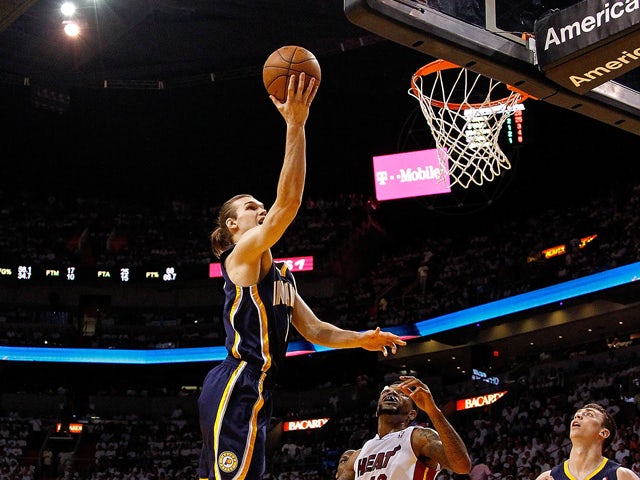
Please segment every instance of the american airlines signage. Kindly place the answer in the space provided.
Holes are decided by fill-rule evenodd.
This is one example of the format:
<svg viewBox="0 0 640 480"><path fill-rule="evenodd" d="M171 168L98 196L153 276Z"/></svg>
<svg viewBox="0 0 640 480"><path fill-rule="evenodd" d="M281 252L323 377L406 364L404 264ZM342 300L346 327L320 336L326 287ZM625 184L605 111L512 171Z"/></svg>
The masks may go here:
<svg viewBox="0 0 640 480"><path fill-rule="evenodd" d="M549 79L577 93L583 94L640 66L640 0L584 0L575 5L556 11L537 20L535 26L536 53L539 67Z"/></svg>

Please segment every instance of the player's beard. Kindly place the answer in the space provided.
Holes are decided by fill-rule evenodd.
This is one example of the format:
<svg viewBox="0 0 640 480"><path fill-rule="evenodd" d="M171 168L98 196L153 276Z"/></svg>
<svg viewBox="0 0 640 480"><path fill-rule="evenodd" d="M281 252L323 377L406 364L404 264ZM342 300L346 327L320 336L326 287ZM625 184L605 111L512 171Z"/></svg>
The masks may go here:
<svg viewBox="0 0 640 480"><path fill-rule="evenodd" d="M376 413L378 417L379 416L383 414L385 414L396 415L400 413L400 406L398 405L393 407L385 405L378 405Z"/></svg>

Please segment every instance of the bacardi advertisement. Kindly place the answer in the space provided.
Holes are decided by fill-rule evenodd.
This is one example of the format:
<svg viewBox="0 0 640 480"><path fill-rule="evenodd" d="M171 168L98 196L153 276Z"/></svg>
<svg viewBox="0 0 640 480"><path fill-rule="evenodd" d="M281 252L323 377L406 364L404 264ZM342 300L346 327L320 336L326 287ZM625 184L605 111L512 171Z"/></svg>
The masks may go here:
<svg viewBox="0 0 640 480"><path fill-rule="evenodd" d="M456 401L456 411L466 410L469 409L487 406L494 403L508 393L508 391L503 391L490 393L464 399L460 399Z"/></svg>
<svg viewBox="0 0 640 480"><path fill-rule="evenodd" d="M302 430L317 429L323 427L329 420L329 418L320 418L316 419L296 420L289 421L285 421L283 425L283 431L297 431Z"/></svg>

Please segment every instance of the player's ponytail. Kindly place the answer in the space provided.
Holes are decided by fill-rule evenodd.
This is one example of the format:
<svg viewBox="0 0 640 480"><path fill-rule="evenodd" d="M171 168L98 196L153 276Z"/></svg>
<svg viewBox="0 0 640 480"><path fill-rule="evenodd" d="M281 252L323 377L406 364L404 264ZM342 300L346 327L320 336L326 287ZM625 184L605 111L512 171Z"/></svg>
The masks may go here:
<svg viewBox="0 0 640 480"><path fill-rule="evenodd" d="M228 228L226 222L228 218L236 219L236 214L237 208L235 204L236 200L246 197L252 196L248 194L239 194L226 201L220 209L217 221L217 226L210 235L211 248L216 257L220 258L221 254L233 243L231 233Z"/></svg>

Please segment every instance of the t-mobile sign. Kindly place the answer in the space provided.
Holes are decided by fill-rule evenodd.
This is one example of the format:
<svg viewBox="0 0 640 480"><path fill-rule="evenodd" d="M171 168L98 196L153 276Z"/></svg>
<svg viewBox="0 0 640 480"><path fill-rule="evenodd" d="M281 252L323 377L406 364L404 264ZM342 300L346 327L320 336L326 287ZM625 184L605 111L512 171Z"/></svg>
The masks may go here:
<svg viewBox="0 0 640 480"><path fill-rule="evenodd" d="M441 170L436 149L416 151L373 157L373 167L375 180L376 196L378 201L446 193L451 192L449 175L445 171Z"/></svg>

